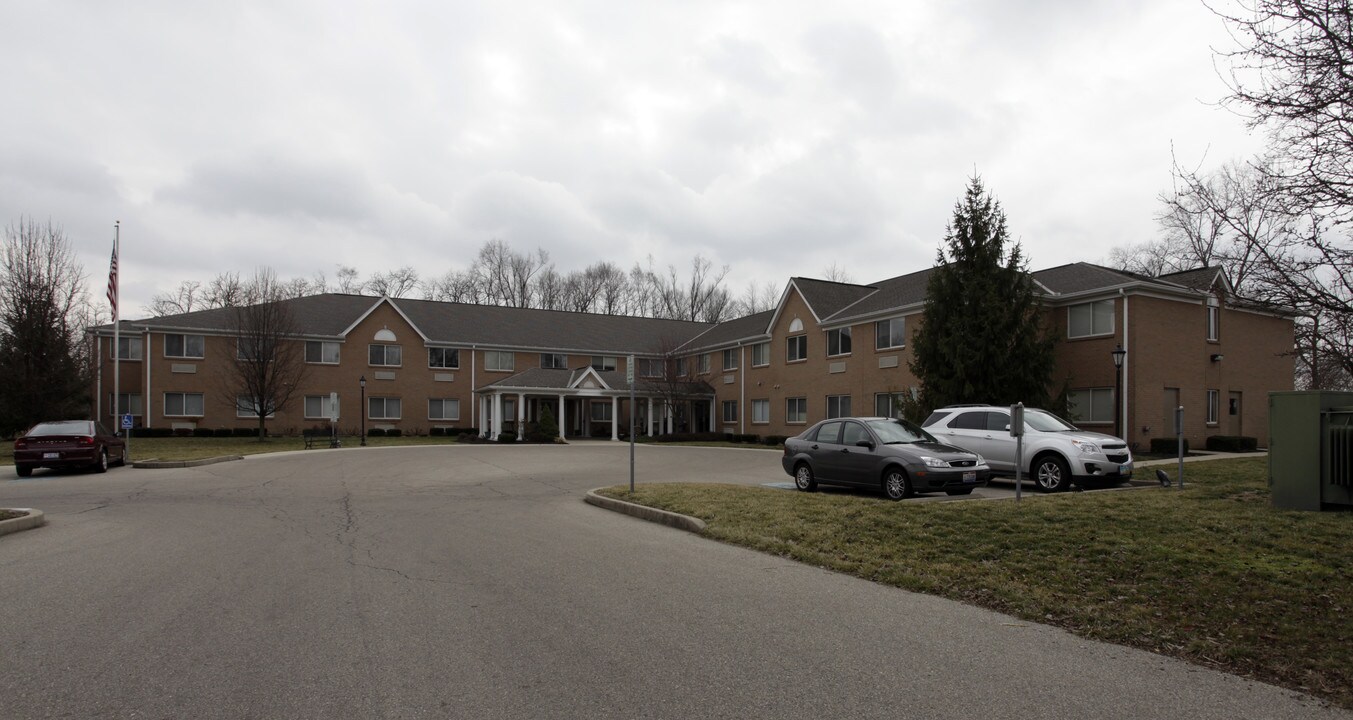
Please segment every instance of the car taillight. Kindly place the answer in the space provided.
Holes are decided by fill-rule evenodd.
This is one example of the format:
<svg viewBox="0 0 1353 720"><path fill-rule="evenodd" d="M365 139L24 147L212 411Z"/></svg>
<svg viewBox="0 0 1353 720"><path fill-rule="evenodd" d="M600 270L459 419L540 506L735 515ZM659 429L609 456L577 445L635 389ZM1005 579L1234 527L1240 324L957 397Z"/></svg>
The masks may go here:
<svg viewBox="0 0 1353 720"><path fill-rule="evenodd" d="M20 438L15 441L15 449L25 449L29 446L29 442L27 438Z"/></svg>
<svg viewBox="0 0 1353 720"><path fill-rule="evenodd" d="M91 446L95 444L95 438L91 436L83 436L79 438L80 444L85 445L89 445Z"/></svg>

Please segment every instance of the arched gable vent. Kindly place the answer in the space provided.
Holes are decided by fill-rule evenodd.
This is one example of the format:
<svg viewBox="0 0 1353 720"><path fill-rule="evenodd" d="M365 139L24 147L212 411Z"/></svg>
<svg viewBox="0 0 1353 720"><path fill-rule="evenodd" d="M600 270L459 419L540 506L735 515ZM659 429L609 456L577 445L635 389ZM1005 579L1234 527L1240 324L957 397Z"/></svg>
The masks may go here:
<svg viewBox="0 0 1353 720"><path fill-rule="evenodd" d="M799 332L803 330L803 324L802 320L798 318L794 318L789 327L789 332Z"/></svg>
<svg viewBox="0 0 1353 720"><path fill-rule="evenodd" d="M375 333L374 340L384 342L393 342L397 339L395 334L387 327L385 327Z"/></svg>

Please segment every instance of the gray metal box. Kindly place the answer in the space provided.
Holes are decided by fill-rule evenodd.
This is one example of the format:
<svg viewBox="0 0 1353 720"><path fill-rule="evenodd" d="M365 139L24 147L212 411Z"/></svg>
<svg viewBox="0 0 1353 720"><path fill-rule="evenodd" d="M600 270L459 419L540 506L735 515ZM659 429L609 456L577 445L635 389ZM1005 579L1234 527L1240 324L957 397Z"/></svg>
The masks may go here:
<svg viewBox="0 0 1353 720"><path fill-rule="evenodd" d="M1308 391L1304 392L1274 392L1269 394L1270 445L1269 452L1269 482L1273 504L1279 508L1316 511L1333 506L1353 506L1353 392Z"/></svg>

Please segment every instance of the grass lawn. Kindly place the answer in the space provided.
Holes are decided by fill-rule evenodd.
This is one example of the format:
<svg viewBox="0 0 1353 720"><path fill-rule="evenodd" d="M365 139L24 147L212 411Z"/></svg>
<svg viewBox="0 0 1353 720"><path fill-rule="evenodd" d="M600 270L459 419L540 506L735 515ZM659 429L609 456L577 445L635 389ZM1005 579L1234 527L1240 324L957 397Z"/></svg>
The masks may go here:
<svg viewBox="0 0 1353 720"><path fill-rule="evenodd" d="M297 437L269 437L260 442L255 438L131 438L131 456L133 460L192 460L231 455L247 455L282 451L301 450L305 447L303 438ZM407 437L373 437L367 439L367 445L373 447L456 444L456 437L411 436ZM0 463L13 465L13 443L0 443ZM360 437L340 437L344 447L356 447L360 441Z"/></svg>
<svg viewBox="0 0 1353 720"><path fill-rule="evenodd" d="M607 495L698 517L707 522L706 536L902 588L951 598L1067 629L1085 637L1142 648L1308 692L1353 708L1353 512L1311 513L1275 510L1270 503L1265 458L1249 458L1190 464L1183 491L1162 488L1032 497L1018 504L1012 501L893 503L868 494L808 494L767 488L705 484L640 485L632 498L623 486L606 490Z"/></svg>

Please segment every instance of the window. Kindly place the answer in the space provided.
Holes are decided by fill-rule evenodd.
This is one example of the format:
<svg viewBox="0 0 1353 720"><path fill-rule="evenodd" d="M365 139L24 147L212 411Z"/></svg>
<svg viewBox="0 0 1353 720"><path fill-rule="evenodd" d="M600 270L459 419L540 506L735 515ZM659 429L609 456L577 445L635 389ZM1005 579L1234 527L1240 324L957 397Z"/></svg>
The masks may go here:
<svg viewBox="0 0 1353 720"><path fill-rule="evenodd" d="M663 377L664 360L638 359L638 370L641 377L650 378L659 378Z"/></svg>
<svg viewBox="0 0 1353 720"><path fill-rule="evenodd" d="M770 361L770 342L763 342L752 345L751 352L751 361L753 367L761 367L769 365Z"/></svg>
<svg viewBox="0 0 1353 720"><path fill-rule="evenodd" d="M1214 296L1210 296L1207 300L1207 340L1211 341L1215 341L1219 340L1219 319L1220 309L1218 299Z"/></svg>
<svg viewBox="0 0 1353 720"><path fill-rule="evenodd" d="M612 356L592 356L591 361L591 367L598 371L615 371L618 367L618 357Z"/></svg>
<svg viewBox="0 0 1353 720"><path fill-rule="evenodd" d="M590 416L592 421L597 422L610 422L613 416L612 412L613 408L611 403L601 402L594 402L590 404Z"/></svg>
<svg viewBox="0 0 1353 720"><path fill-rule="evenodd" d="M851 351L851 328L847 327L837 329L829 330L827 334L828 356L850 355Z"/></svg>
<svg viewBox="0 0 1353 720"><path fill-rule="evenodd" d="M813 439L820 443L824 443L839 444L841 430L844 423L839 422L824 422L818 429Z"/></svg>
<svg viewBox="0 0 1353 720"><path fill-rule="evenodd" d="M846 417L851 415L851 396L847 395L835 395L831 396L827 396L827 417L831 418Z"/></svg>
<svg viewBox="0 0 1353 720"><path fill-rule="evenodd" d="M1069 399L1068 408L1072 422L1099 423L1112 423L1114 419L1114 401L1112 388L1073 389L1068 394Z"/></svg>
<svg viewBox="0 0 1353 720"><path fill-rule="evenodd" d="M305 341L305 362L317 364L339 364L339 343L328 341Z"/></svg>
<svg viewBox="0 0 1353 720"><path fill-rule="evenodd" d="M982 411L959 413L948 425L949 428L957 429L986 430L988 426L987 416L989 413Z"/></svg>
<svg viewBox="0 0 1353 720"><path fill-rule="evenodd" d="M807 335L802 335L787 338L787 361L792 362L801 361L807 358Z"/></svg>
<svg viewBox="0 0 1353 720"><path fill-rule="evenodd" d="M117 358L121 360L141 360L143 347L142 338L136 337L127 337L123 336L118 338L118 349Z"/></svg>
<svg viewBox="0 0 1353 720"><path fill-rule="evenodd" d="M324 396L305 396L304 401L304 417L308 419L327 419L336 414L331 412L331 397L326 395Z"/></svg>
<svg viewBox="0 0 1353 720"><path fill-rule="evenodd" d="M454 421L459 420L459 400L452 398L431 398L428 402L428 418L431 420Z"/></svg>
<svg viewBox="0 0 1353 720"><path fill-rule="evenodd" d="M382 397L369 397L368 402L368 418L376 420L397 420L401 418L402 408L400 398Z"/></svg>
<svg viewBox="0 0 1353 720"><path fill-rule="evenodd" d="M257 409L259 404L252 396L236 395L236 416L239 418L258 418ZM275 408L267 407L267 418L273 418Z"/></svg>
<svg viewBox="0 0 1353 720"><path fill-rule="evenodd" d="M164 353L166 357L179 358L191 358L200 359L204 358L204 335L166 334L164 338Z"/></svg>
<svg viewBox="0 0 1353 720"><path fill-rule="evenodd" d="M515 367L515 354L511 352L495 351L485 351L485 369L488 371L513 371Z"/></svg>
<svg viewBox="0 0 1353 720"><path fill-rule="evenodd" d="M676 377L687 377L689 369L688 364L688 358L682 358L674 361L676 370Z"/></svg>
<svg viewBox="0 0 1353 720"><path fill-rule="evenodd" d="M881 350L901 348L905 345L905 318L893 318L876 322L876 350Z"/></svg>
<svg viewBox="0 0 1353 720"><path fill-rule="evenodd" d="M1208 389L1206 395L1207 406L1206 411L1206 423L1210 425L1214 425L1218 423L1219 409L1219 391Z"/></svg>
<svg viewBox="0 0 1353 720"><path fill-rule="evenodd" d="M402 365L402 357L401 346L397 345L375 344L369 345L369 365L376 366L398 367Z"/></svg>
<svg viewBox="0 0 1353 720"><path fill-rule="evenodd" d="M567 369L568 363L568 356L564 354L542 353L540 356L540 367L547 369Z"/></svg>
<svg viewBox="0 0 1353 720"><path fill-rule="evenodd" d="M723 370L728 371L738 369L738 348L731 348L723 351Z"/></svg>
<svg viewBox="0 0 1353 720"><path fill-rule="evenodd" d="M710 371L710 356L707 354L702 354L698 356L698 374L708 374Z"/></svg>
<svg viewBox="0 0 1353 720"><path fill-rule="evenodd" d="M441 348L433 347L428 349L428 367L442 369L459 369L459 353L458 349L450 348Z"/></svg>
<svg viewBox="0 0 1353 720"><path fill-rule="evenodd" d="M108 406L110 415L114 417L124 415L129 413L134 416L139 417L143 415L142 396L138 393L119 393L117 396L117 403L115 408L113 404L113 396L110 392Z"/></svg>
<svg viewBox="0 0 1353 720"><path fill-rule="evenodd" d="M164 416L186 416L201 417L204 413L204 397L202 393L166 392L164 396Z"/></svg>
<svg viewBox="0 0 1353 720"><path fill-rule="evenodd" d="M844 424L842 433L841 444L848 446L855 446L862 441L873 444L869 432L860 423L852 422L848 422Z"/></svg>
<svg viewBox="0 0 1353 720"><path fill-rule="evenodd" d="M1069 316L1068 337L1072 338L1114 334L1114 300L1102 300L1097 302L1086 303L1070 306L1068 310Z"/></svg>
<svg viewBox="0 0 1353 720"><path fill-rule="evenodd" d="M738 404L736 400L722 401L723 423L735 423L739 421L738 412Z"/></svg>
<svg viewBox="0 0 1353 720"><path fill-rule="evenodd" d="M874 414L879 417L896 418L900 416L905 397L903 393L876 393Z"/></svg>
<svg viewBox="0 0 1353 720"><path fill-rule="evenodd" d="M762 424L769 423L770 417L770 401L767 399L755 399L751 401L751 407L752 415L751 422L755 424Z"/></svg>
<svg viewBox="0 0 1353 720"><path fill-rule="evenodd" d="M271 357L271 347L273 340L260 338L236 338L236 345L237 349L236 356L237 360L254 361Z"/></svg>
<svg viewBox="0 0 1353 720"><path fill-rule="evenodd" d="M802 423L806 422L807 405L805 397L788 398L786 402L786 423Z"/></svg>

